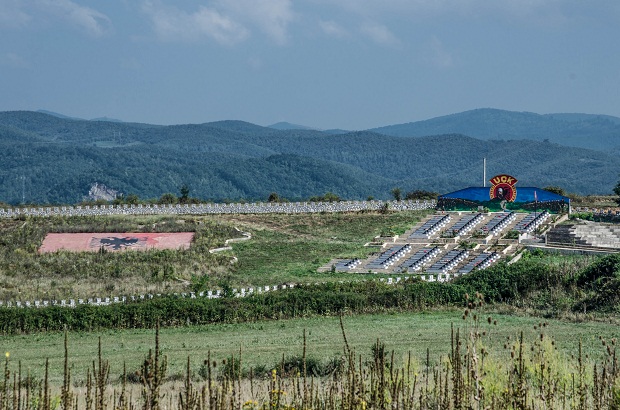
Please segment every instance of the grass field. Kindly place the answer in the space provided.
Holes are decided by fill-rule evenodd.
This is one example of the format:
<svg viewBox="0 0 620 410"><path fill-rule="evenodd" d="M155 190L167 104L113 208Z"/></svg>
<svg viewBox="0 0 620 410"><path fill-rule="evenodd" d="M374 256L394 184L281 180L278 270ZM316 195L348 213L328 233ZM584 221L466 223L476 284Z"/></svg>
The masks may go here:
<svg viewBox="0 0 620 410"><path fill-rule="evenodd" d="M421 219L427 213L420 211L381 214L377 212L291 215L218 215L174 217L168 216L81 217L69 218L38 218L6 220L0 221L0 300L65 299L155 293L187 292L214 289L226 284L233 287L271 285L287 282L339 280L349 278L359 278L359 275L317 274L317 269L335 257L364 257L373 250L362 246L378 235L384 233L401 233ZM38 254L37 250L47 232L175 232L196 231L196 237L191 249L178 251L160 250L98 254L89 252ZM233 250L215 254L208 253L209 249L223 246L225 240L239 236L235 228L252 233L251 241L232 243Z"/></svg>
<svg viewBox="0 0 620 410"><path fill-rule="evenodd" d="M223 286L239 286L368 278L364 275L317 273L317 268L333 258L365 257L376 249L362 246L378 235L398 235L418 222L427 212L396 212L305 215L226 215L191 217L150 216L146 217L33 219L0 221L0 298L21 299L102 296L145 292L174 292L210 289ZM495 299L496 306L478 308L463 319L463 310L451 308L387 314L344 315L344 325L347 343L359 356L359 372L373 370L373 346L379 338L394 355L395 366L405 366L411 356L413 369L409 376L425 369L426 382L438 374L449 375L452 325L467 334L480 332L481 339L469 339L461 351L469 366L480 357L488 365L480 376L493 399L503 400L504 388L517 401L521 390L514 388L515 345L522 331L528 353L528 391L547 404L543 391L547 379L556 404L544 408L564 408L564 399L571 401L567 408L587 408L583 404L597 402L594 392L580 405L579 399L587 389L580 379L614 397L611 387L620 381L615 350L619 319L617 315L601 316L575 314L574 306L588 294L607 291L595 306L614 306L619 260L606 259L597 267L595 258L526 253L522 261L513 265L498 264L496 268L463 278L478 280L474 289L501 290L511 299ZM345 345L338 316L312 316L298 319L166 328L160 330L160 348L168 360L167 397L178 397L189 356L196 383L203 383L197 373L210 353L218 374L232 355L241 356L242 369L258 369L265 376L284 359L302 356L304 330L307 336L307 357L325 364L338 362L344 357ZM155 330L112 330L97 332L72 332L68 334L72 384L84 395L86 374L97 358L98 338L102 340L102 357L110 362L110 389L116 389L125 363L130 374L136 372L155 343ZM57 253L41 256L35 251L46 232L92 232L189 231L197 233L191 250L112 253ZM56 397L63 379L63 333L42 333L0 337L0 352L6 352L12 376L21 362L23 376L28 370L37 380L43 377L45 359L50 361L50 379ZM252 233L252 240L234 243L230 252L211 254L207 251L238 235L236 228ZM439 398L443 387L461 395L456 378L444 383L431 380ZM611 378L596 379L594 363L614 369ZM554 316L588 320L572 321L526 316L525 312L544 312ZM334 379L342 393L353 372ZM512 298L509 291L518 285L529 291ZM260 380L266 392L273 391L270 377ZM576 284L581 272L589 272L580 289ZM578 354L581 341L584 369L579 365ZM613 340L613 353L605 354L606 344ZM419 399L433 400L418 388ZM134 385L135 398L139 397L141 387ZM571 391L552 390L560 384ZM410 385L394 384L395 391ZM392 372L382 365L383 376ZM539 280L533 288L528 281ZM430 368L425 366L428 351ZM469 380L468 389L477 384Z"/></svg>
<svg viewBox="0 0 620 410"><path fill-rule="evenodd" d="M365 243L372 241L375 236L382 234L399 234L416 224L428 211L412 211L391 213L386 215L377 213L345 213L296 215L240 215L220 217L223 222L230 223L252 233L253 237L251 241L233 244L233 251L239 260L231 273L230 282L258 285L264 285L289 281L296 282L314 279L322 280L350 278L359 278L359 275L349 275L325 273L317 276L316 270L333 258L342 258L365 257L376 249L363 247Z"/></svg>
<svg viewBox="0 0 620 410"><path fill-rule="evenodd" d="M338 317L314 317L305 319L161 329L160 341L163 353L168 357L169 368L168 375L183 372L189 355L194 370L198 369L211 350L211 357L219 362L242 351L242 368L261 366L270 370L284 357L301 356L303 345L303 330L307 332L308 356L326 362L333 358L342 356L344 344ZM396 359L401 365L410 351L416 363L424 364L427 348L434 364L439 363L440 357L449 354L451 325L468 331L475 325L471 320L463 321L461 310L440 310L428 312L353 316L344 318L344 325L349 346L364 356L370 355L371 347L379 337L389 351L394 350ZM617 325L592 321L580 323L492 313L482 311L479 330L488 332L484 339L491 352L499 357L509 354L502 348L508 339L515 341L523 329L526 340L536 340L540 331L533 328L543 322L548 323L543 333L555 339L558 350L569 357L576 354L581 339L584 353L591 358L600 357L604 351L598 336L609 340L618 336ZM73 380L84 380L85 370L97 356L98 337L102 339L103 355L111 364L111 380L115 381L122 374L123 362L130 371L136 370L154 343L154 330L127 330L96 333L69 333L70 362L73 369ZM60 333L0 336L0 351L9 352L12 366L21 360L24 371L29 368L33 375L42 376L45 359L50 358L51 381L57 383L62 380L63 348L64 335ZM486 321L489 315L498 325L489 325Z"/></svg>

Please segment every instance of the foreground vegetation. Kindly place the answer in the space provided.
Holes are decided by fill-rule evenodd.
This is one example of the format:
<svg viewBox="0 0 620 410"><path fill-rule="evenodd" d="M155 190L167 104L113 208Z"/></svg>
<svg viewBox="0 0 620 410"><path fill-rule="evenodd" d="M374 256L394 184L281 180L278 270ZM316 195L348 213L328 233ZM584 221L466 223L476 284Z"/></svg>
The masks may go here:
<svg viewBox="0 0 620 410"><path fill-rule="evenodd" d="M601 324L581 327L556 321L522 318L511 324L512 317L491 314L477 295L471 295L462 310L421 315L356 317L317 323L302 321L268 322L266 333L251 329L240 334L238 350L228 344L230 332L209 328L200 329L203 339L183 338L179 329L174 340L170 340L171 333L156 334L154 348L147 353L144 345L122 345L117 341L131 334L105 335L96 342L94 335L65 335L63 348L62 334L51 335L55 341L50 351L53 360L41 360L32 374L19 355L34 353L24 349L6 355L4 378L0 384L0 406L4 409L35 408L142 409L289 409L296 408L355 409L451 409L474 408L512 409L590 409L616 408L620 403L620 372L613 329ZM384 323L396 323L398 341L376 339L368 326L372 322L376 331L390 330ZM268 364L258 362L254 354L272 341L277 342ZM253 334L258 342L248 349L240 344ZM122 353L131 351L130 364ZM184 343L198 343L202 348L195 348ZM137 364L134 356L142 356L142 364ZM140 339L154 337L152 331ZM333 357L324 356L336 350Z"/></svg>
<svg viewBox="0 0 620 410"><path fill-rule="evenodd" d="M327 371L342 354L343 342L338 315L318 316L237 323L225 323L194 326L164 327L160 329L160 348L167 357L169 376L185 371L187 355L191 356L191 366L198 371L208 354L219 363L241 350L243 355L242 370L246 375L252 367L256 376L265 375L280 362L283 356L288 359L299 355L303 342L303 333L305 328L307 343L307 357L313 361L316 371L321 374ZM433 361L449 351L448 337L452 325L462 327L469 323L462 319L463 307L429 309L416 312L394 312L343 316L349 346L360 353L368 353L379 335L390 351L394 351L397 362L401 365L410 352L416 363L423 363L428 349ZM514 341L522 330L527 340L538 336L536 328L542 321L547 323L546 329L555 339L559 352L568 355L576 351L581 339L584 355L599 361L602 353L599 335L608 340L617 337L616 322L594 320L579 314L569 319L552 319L515 314L510 308L485 305L480 314L481 325L488 334L486 341L488 348L500 353L508 338ZM138 369L153 342L154 329L111 329L90 332L69 330L70 351L75 383L80 386L85 380L84 370L92 365L92 360L97 354L98 337L102 339L102 352L110 362L111 383L116 383L123 370L123 363L131 371ZM44 360L49 359L50 381L56 385L61 384L63 332L37 332L28 334L0 336L0 353L9 352L11 363L21 362L24 370L39 378L44 377ZM485 323L489 315L497 325Z"/></svg>
<svg viewBox="0 0 620 410"><path fill-rule="evenodd" d="M388 311L411 311L443 306L462 306L469 293L482 292L487 303L508 305L522 311L531 311L551 316L570 316L580 313L610 314L617 313L620 306L620 255L611 255L580 266L581 258L571 264L562 259L526 254L521 261L511 265L502 262L488 269L471 273L449 283L427 282L412 278L395 285L389 285L376 281L330 282L318 285L301 285L286 291L257 294L239 299L226 292L220 299L163 297L139 302L101 306L81 305L71 309L58 306L35 309L0 309L0 332L5 333L69 330L89 331L103 329L152 328L157 322L164 326L197 325L216 323L228 323L348 313L368 313Z"/></svg>

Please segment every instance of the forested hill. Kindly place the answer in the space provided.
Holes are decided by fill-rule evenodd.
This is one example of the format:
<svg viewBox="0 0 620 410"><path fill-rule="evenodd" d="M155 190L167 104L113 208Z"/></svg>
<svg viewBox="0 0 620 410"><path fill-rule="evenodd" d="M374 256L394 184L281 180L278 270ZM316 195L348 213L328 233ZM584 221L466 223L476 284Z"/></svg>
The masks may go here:
<svg viewBox="0 0 620 410"><path fill-rule="evenodd" d="M427 120L377 128L372 131L392 136L413 137L454 133L458 133L481 139L529 139L541 141L546 140L563 145L601 150L618 150L620 146L620 118L606 115L574 114L550 114L542 115L529 112L517 112L494 109L477 109L460 113L435 118Z"/></svg>
<svg viewBox="0 0 620 410"><path fill-rule="evenodd" d="M620 157L608 153L559 145L549 142L527 140L517 141L482 140L456 134L414 138L393 137L371 132L355 132L336 135L314 130L278 130L239 121L224 121L202 124L163 126L117 122L72 120L33 112L0 112L0 201L16 204L25 201L35 203L74 203L83 199L93 181L127 194L134 193L143 198L156 198L167 192L178 193L181 186L186 183L195 197L213 200L231 199L264 200L273 191L290 199L303 199L330 191L346 199L388 198L393 187L400 187L403 192L420 189L444 192L482 184L482 158L487 157L487 174L510 173L519 178L519 186L559 185L571 193L610 193L620 172Z"/></svg>

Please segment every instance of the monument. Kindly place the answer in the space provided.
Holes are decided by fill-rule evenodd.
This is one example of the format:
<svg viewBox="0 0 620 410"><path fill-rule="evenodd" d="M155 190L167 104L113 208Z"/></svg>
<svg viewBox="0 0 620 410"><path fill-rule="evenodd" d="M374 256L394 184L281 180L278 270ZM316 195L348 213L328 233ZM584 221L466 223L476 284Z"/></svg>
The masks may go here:
<svg viewBox="0 0 620 410"><path fill-rule="evenodd" d="M439 196L437 203L437 210L454 211L474 211L478 210L499 211L533 212L546 210L551 213L564 213L570 211L570 198L536 187L515 187L518 181L515 177L505 174L500 174L490 179L491 187L471 187Z"/></svg>

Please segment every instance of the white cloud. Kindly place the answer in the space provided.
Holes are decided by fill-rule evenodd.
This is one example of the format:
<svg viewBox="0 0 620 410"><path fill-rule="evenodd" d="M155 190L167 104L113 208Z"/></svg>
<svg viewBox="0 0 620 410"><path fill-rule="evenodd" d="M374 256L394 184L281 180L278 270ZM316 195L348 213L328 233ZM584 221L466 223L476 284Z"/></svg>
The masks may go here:
<svg viewBox="0 0 620 410"><path fill-rule="evenodd" d="M219 0L217 3L222 9L242 20L248 23L256 26L274 40L278 44L282 45L287 43L288 39L288 26L295 18L295 14L292 9L292 4L290 0Z"/></svg>
<svg viewBox="0 0 620 410"><path fill-rule="evenodd" d="M150 17L157 33L161 38L169 40L197 40L205 37L210 38L222 44L231 45L242 41L250 36L252 26L263 32L278 44L286 44L288 40L288 26L294 18L290 0L215 0L193 12L188 12L172 6L166 6L162 2L148 0L143 3L143 9Z"/></svg>
<svg viewBox="0 0 620 410"><path fill-rule="evenodd" d="M400 44L400 42L396 36L385 26L377 23L364 23L361 28L361 32L370 38L371 40L380 45L392 46L396 46Z"/></svg>
<svg viewBox="0 0 620 410"><path fill-rule="evenodd" d="M79 27L96 37L102 36L110 31L111 27L111 21L106 15L98 11L88 7L82 6L70 0L36 0L35 3L39 8L43 12L64 20L71 24Z"/></svg>
<svg viewBox="0 0 620 410"><path fill-rule="evenodd" d="M327 35L331 37L343 38L349 35L348 31L341 26L337 23L333 21L324 21L319 21L319 26L323 32Z"/></svg>
<svg viewBox="0 0 620 410"><path fill-rule="evenodd" d="M405 17L409 19L426 19L432 17L453 14L466 18L478 18L483 17L506 18L510 20L531 21L538 23L547 22L554 24L568 20L567 16L577 12L574 6L579 3L572 0L420 0L311 0L316 4L325 7L333 7L355 15L376 20L386 17ZM612 8L614 2L609 1L605 7Z"/></svg>
<svg viewBox="0 0 620 410"><path fill-rule="evenodd" d="M0 27L22 28L31 25L38 25L42 22L48 24L63 21L79 28L96 37L100 37L110 31L111 27L111 21L106 15L94 9L80 5L70 0L0 0Z"/></svg>
<svg viewBox="0 0 620 410"><path fill-rule="evenodd" d="M462 0L458 1L448 0L313 0L313 2L324 7L332 7L341 9L347 12L368 18L376 18L387 15L408 15L424 13L435 13L447 10L458 10L464 4L471 3L473 0Z"/></svg>
<svg viewBox="0 0 620 410"><path fill-rule="evenodd" d="M206 37L214 40L221 44L230 45L243 41L249 34L248 30L243 26L232 19L211 8L201 6L197 11L189 13L174 7L168 7L147 0L143 6L143 10L150 16L157 34L164 40L187 40L194 41Z"/></svg>
<svg viewBox="0 0 620 410"><path fill-rule="evenodd" d="M23 4L18 0L2 0L0 3L0 28L6 27L11 28L18 28L26 25L32 18L29 14L22 9Z"/></svg>

